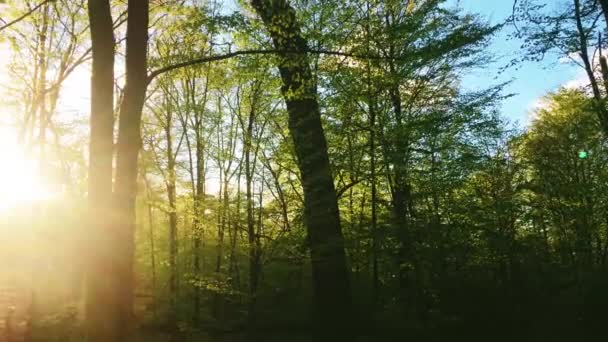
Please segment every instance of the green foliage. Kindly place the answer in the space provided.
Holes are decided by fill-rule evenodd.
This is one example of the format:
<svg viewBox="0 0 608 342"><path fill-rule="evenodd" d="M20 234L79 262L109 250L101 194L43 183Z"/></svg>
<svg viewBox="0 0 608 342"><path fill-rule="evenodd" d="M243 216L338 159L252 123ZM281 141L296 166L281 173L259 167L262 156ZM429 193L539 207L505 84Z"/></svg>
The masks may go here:
<svg viewBox="0 0 608 342"><path fill-rule="evenodd" d="M310 334L314 288L308 238L304 220L302 181L284 100L308 100L301 95L317 97L337 193L354 299L353 331L372 340L501 340L589 339L602 330L602 314L608 306L605 293L608 243L608 150L597 119L597 103L585 91L562 89L547 96L527 130L515 130L497 114L505 83L473 91L462 85L463 75L493 60L487 44L502 27L489 25L479 17L451 7L449 0L291 1L296 11L283 13L269 26L280 46L317 51L305 53L258 54L180 68L155 78L149 88L144 116L138 192L135 249L136 316L146 334L164 329L179 337L210 332L237 334L287 330L291 337ZM57 136L39 144L54 147L49 169L62 169L71 200L61 200L32 224L41 238L0 250L0 256L36 254L62 272L40 271L37 290L41 298L35 318L36 336L77 340L82 309L78 289L87 270L77 253L88 228L80 223L86 191L83 121L71 116L59 116L48 129L41 126L40 113L62 112L55 105L68 95L46 90L58 86L88 47L84 3L58 1L50 12L49 45L43 53L30 39L41 42L42 16L39 12L11 30L11 77L25 80L11 85L9 102L27 116L14 116L34 146L40 130ZM245 1L224 8L219 1L171 1L153 5L149 63L152 70L206 56L251 49L271 49L271 41ZM581 45L569 5L552 9L533 0L519 0L513 18L524 41L522 60L536 60L551 52L578 53ZM582 26L591 36L602 29L595 1L582 1ZM293 87L281 89L283 76L274 65L293 70ZM306 44L285 33L287 28L300 24ZM20 213L9 225L25 228L30 223L28 214ZM312 80L303 85L301 66L308 61ZM46 64L49 73L41 82L39 69ZM75 293L51 300L68 288ZM34 71L27 64L37 59ZM21 9L15 1L10 10Z"/></svg>

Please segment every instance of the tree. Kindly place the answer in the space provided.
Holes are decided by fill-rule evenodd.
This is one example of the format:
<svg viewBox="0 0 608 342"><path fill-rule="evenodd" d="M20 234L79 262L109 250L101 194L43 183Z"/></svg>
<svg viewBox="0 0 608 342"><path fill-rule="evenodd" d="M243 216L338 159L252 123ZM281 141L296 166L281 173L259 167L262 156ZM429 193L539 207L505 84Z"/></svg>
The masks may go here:
<svg viewBox="0 0 608 342"><path fill-rule="evenodd" d="M130 339L133 319L132 315L134 290L133 267L135 216L135 203L137 192L138 160L139 151L142 145L141 132L141 125L142 113L148 84L147 69L149 0L128 0L128 13L126 49L126 80L122 102L120 106L116 166L116 176L113 209L116 219L113 229L116 240L113 248L117 263L113 272L119 285L116 294L119 304L117 317L121 323L118 340L125 341Z"/></svg>
<svg viewBox="0 0 608 342"><path fill-rule="evenodd" d="M88 6L91 34L92 52L91 103L88 191L90 209L88 221L91 225L90 258L87 275L86 321L88 338L92 341L119 341L121 318L118 310L119 302L116 291L119 284L114 277L106 275L113 270L116 261L112 252L112 246L115 238L112 227L112 178L114 107L114 37L110 4L109 0L89 0ZM108 217L110 222L97 220L100 217Z"/></svg>
<svg viewBox="0 0 608 342"><path fill-rule="evenodd" d="M522 47L526 52L521 60L542 60L547 53L557 53L559 57L566 57L573 63L583 68L587 77L595 103L598 120L602 125L604 132L608 133L608 111L606 107L606 94L608 83L608 65L601 51L606 47L602 37L605 27L601 26L600 16L606 13L606 2L602 0L599 7L597 1L572 0L561 5L556 8L547 8L547 4L540 4L535 0L515 1L512 21L515 25L516 31L514 36L524 40ZM599 50L599 59L594 57ZM606 89L601 89L602 83ZM520 23L525 26L519 27Z"/></svg>
<svg viewBox="0 0 608 342"><path fill-rule="evenodd" d="M277 1L253 0L252 5L263 21L277 50L295 51L297 53L280 53L278 66L283 82L282 90L289 116L289 126L298 159L298 165L301 175L305 201L304 215L308 233L313 268L316 332L318 341L329 341L337 338L349 340L352 332L349 326L352 306L349 277L335 189L327 152L327 144L322 127L319 107L308 58L305 53L308 49L306 41L302 38L294 9L284 0Z"/></svg>
<svg viewBox="0 0 608 342"><path fill-rule="evenodd" d="M0 32L4 30L9 28L14 25L25 19L41 8L51 2L56 0L46 0L41 2L32 8L15 19L11 20L10 22L6 22L6 21L0 18L0 20L3 24L0 28Z"/></svg>
<svg viewBox="0 0 608 342"><path fill-rule="evenodd" d="M534 202L541 213L544 221L550 221L549 225L561 228L547 233L547 239L552 238L558 241L557 247L565 258L562 262L569 265L577 277L577 282L583 281L581 278L604 266L603 247L605 243L603 234L599 231L602 219L596 216L605 210L602 204L602 180L604 176L601 166L605 161L601 130L594 118L594 107L593 100L588 98L580 91L562 89L545 97L548 104L547 108L539 110L531 130L524 137L522 144L523 153L533 173L533 178L530 185ZM579 155L583 150L587 157Z"/></svg>

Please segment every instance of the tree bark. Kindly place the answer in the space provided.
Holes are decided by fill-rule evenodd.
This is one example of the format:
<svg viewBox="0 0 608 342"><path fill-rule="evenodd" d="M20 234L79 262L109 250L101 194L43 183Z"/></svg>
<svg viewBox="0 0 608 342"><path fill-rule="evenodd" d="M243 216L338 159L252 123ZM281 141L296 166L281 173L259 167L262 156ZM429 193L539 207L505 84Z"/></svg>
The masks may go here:
<svg viewBox="0 0 608 342"><path fill-rule="evenodd" d="M116 319L120 321L120 331L118 341L131 341L133 298L134 283L133 274L134 231L135 227L135 203L137 192L138 157L141 146L141 120L147 85L147 58L148 38L149 0L128 0L128 9L127 35L126 46L126 81L123 100L120 107L116 170L116 181L114 207L117 219L113 229L116 240L113 248L113 252L117 261L111 276L116 277L120 286L117 296L119 300L120 307Z"/></svg>
<svg viewBox="0 0 608 342"><path fill-rule="evenodd" d="M608 26L608 0L599 0L600 6L601 4L602 13L603 13L606 25Z"/></svg>
<svg viewBox="0 0 608 342"><path fill-rule="evenodd" d="M89 219L90 231L88 245L90 254L88 258L88 270L86 286L86 321L85 328L88 341L97 342L118 341L119 320L115 293L117 284L113 273L115 260L112 249L112 232L109 225L112 220L110 206L112 195L113 112L114 62L114 37L110 5L109 0L88 0L88 9L92 46L91 107L88 183Z"/></svg>
<svg viewBox="0 0 608 342"><path fill-rule="evenodd" d="M370 98L369 106L370 124L370 135L369 139L370 157L370 172L371 194L371 225L372 247L372 272L373 294L373 298L374 302L377 302L379 294L379 264L378 257L379 249L377 217L377 198L376 171L376 138L375 133L376 117L375 106L372 99Z"/></svg>
<svg viewBox="0 0 608 342"><path fill-rule="evenodd" d="M308 232L312 264L315 318L315 341L352 340L353 333L351 315L352 309L349 274L342 235L337 198L330 167L327 144L322 125L316 90L307 55L307 44L301 34L294 10L286 0L252 0L252 4L268 30L276 49L284 51L295 51L301 53L279 53L280 62L278 66L283 83L282 92L285 100L289 118L289 128L293 139L298 165L301 175L305 201L304 216Z"/></svg>
<svg viewBox="0 0 608 342"><path fill-rule="evenodd" d="M240 116L239 119L243 134L243 152L245 166L246 194L247 231L249 254L249 293L248 312L249 328L252 329L255 324L256 318L256 301L258 282L258 255L254 217L253 184L253 177L255 170L254 159L252 153L254 152L253 145L254 126L256 117L256 106L258 95L259 83L256 82L252 87L251 92L251 97L250 109L245 122Z"/></svg>
<svg viewBox="0 0 608 342"><path fill-rule="evenodd" d="M39 9L44 6L48 6L49 3L54 1L56 0L46 0L41 2L31 9L25 13L13 20L0 26L0 32L11 27L12 26L20 22L25 19L31 15Z"/></svg>
<svg viewBox="0 0 608 342"><path fill-rule="evenodd" d="M375 305L377 303L379 294L379 276L378 253L379 246L377 222L377 197L376 174L376 108L372 80L371 62L368 60L366 65L367 81L368 112L369 118L369 144L370 166L371 200L371 226L372 248L372 273L373 299ZM370 4L368 0L366 6L368 23L366 26L366 36L367 40L366 53L370 55L370 45L371 33L369 21L370 19Z"/></svg>
<svg viewBox="0 0 608 342"><path fill-rule="evenodd" d="M580 51L579 54L583 62L587 76L588 76L592 89L596 107L598 118L604 133L608 135L608 110L606 109L606 105L604 97L601 93L599 85L595 75L591 57L588 51L588 39L586 31L583 26L580 0L574 0L575 17L579 38Z"/></svg>
<svg viewBox="0 0 608 342"><path fill-rule="evenodd" d="M171 311L169 316L170 324L176 324L177 299L178 283L177 272L178 236L178 223L176 197L176 159L173 149L173 140L171 128L172 127L173 117L170 106L167 105L166 109L165 136L167 147L166 153L167 161L167 173L166 186L169 205L169 291ZM175 150L175 154L179 152Z"/></svg>
<svg viewBox="0 0 608 342"><path fill-rule="evenodd" d="M152 295L153 303L152 301L153 313L155 320L157 316L157 283L156 260L155 238L154 225L155 227L153 209L151 202L152 200L152 193L149 181L148 181L146 173L143 176L146 187L146 193L148 202L147 204L147 208L149 231L150 257L151 269Z"/></svg>
<svg viewBox="0 0 608 342"><path fill-rule="evenodd" d="M204 234L203 222L205 213L204 209L205 189L205 179L206 175L205 168L205 148L202 131L202 118L198 112L195 127L196 142L195 143L196 167L196 178L194 202L194 214L195 216L193 224L194 236L194 245L193 258L195 278L200 279L202 268L201 252ZM200 314L200 289L198 285L194 289L194 321L198 322Z"/></svg>

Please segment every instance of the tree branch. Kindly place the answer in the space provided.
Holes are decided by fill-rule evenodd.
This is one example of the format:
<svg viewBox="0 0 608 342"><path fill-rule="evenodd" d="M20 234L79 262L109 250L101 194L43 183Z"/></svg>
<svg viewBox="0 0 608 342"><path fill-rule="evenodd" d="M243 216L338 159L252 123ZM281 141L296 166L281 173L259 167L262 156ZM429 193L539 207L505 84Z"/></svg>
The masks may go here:
<svg viewBox="0 0 608 342"><path fill-rule="evenodd" d="M54 0L45 0L37 5L33 8L19 17L11 21L0 27L0 32L8 28L13 25L18 23L26 18L32 14L40 8L48 3L56 1Z"/></svg>
<svg viewBox="0 0 608 342"><path fill-rule="evenodd" d="M266 50L264 49L255 49L251 50L246 50L231 52L221 55L213 55L165 66L151 72L148 77L148 82L151 82L156 77L168 72L190 66L227 59L239 56L250 55L273 54L306 54L304 53L321 54L354 58L361 59L388 59L384 57L373 55L361 55L354 53L336 51L320 50L311 50L311 49L303 51L299 50L292 50L294 51L271 49Z"/></svg>
<svg viewBox="0 0 608 342"><path fill-rule="evenodd" d="M344 194L347 191L351 188L355 186L360 183L361 183L361 180L356 180L346 185L337 191L337 198L341 198Z"/></svg>

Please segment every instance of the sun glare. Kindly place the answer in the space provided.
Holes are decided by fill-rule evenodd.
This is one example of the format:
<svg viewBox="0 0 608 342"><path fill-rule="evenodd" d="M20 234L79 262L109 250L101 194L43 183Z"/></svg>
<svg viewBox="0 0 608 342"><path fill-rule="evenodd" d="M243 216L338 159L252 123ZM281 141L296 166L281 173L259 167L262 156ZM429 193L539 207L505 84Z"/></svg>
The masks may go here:
<svg viewBox="0 0 608 342"><path fill-rule="evenodd" d="M0 211L4 211L16 207L48 199L52 196L52 193L44 183L40 174L37 162L32 158L30 158L17 141L17 137L13 130L8 127L0 126Z"/></svg>

